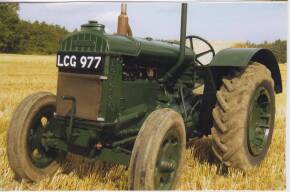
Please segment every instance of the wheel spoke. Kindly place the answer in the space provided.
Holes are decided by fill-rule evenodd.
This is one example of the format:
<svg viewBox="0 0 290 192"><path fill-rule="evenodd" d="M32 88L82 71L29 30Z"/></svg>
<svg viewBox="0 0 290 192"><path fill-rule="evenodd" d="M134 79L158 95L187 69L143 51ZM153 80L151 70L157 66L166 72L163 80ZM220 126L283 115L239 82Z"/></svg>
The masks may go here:
<svg viewBox="0 0 290 192"><path fill-rule="evenodd" d="M28 141L30 145L29 144L30 148L31 150L32 148L32 150L36 148L37 148L37 144L35 136L30 136L32 137L29 137Z"/></svg>
<svg viewBox="0 0 290 192"><path fill-rule="evenodd" d="M52 107L48 107L40 110L37 115L36 115L32 121L31 126L27 140L28 142L28 146L30 153L30 157L33 163L36 166L40 168L45 167L51 163L54 159L56 157L57 153L51 150L45 150L41 143L41 138L43 133L48 125L50 121L53 116L54 108Z"/></svg>
<svg viewBox="0 0 290 192"><path fill-rule="evenodd" d="M197 57L195 60L199 65L200 63L200 66L204 66L198 59Z"/></svg>
<svg viewBox="0 0 290 192"><path fill-rule="evenodd" d="M209 50L202 52L198 54L196 54L196 56L197 58L207 54L211 52L212 52L212 50Z"/></svg>
<svg viewBox="0 0 290 192"><path fill-rule="evenodd" d="M269 124L257 124L257 127L261 128L268 129L270 128Z"/></svg>

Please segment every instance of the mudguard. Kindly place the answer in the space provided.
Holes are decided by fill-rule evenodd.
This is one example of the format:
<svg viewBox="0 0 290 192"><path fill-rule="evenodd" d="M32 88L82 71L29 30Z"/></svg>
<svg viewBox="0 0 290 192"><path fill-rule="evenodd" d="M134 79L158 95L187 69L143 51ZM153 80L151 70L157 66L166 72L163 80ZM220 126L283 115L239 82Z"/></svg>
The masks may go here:
<svg viewBox="0 0 290 192"><path fill-rule="evenodd" d="M275 89L276 93L281 93L282 91L282 87L281 76L279 66L277 61L275 57L271 51L267 49L253 48L227 48L217 53L217 54L213 59L209 65L211 67L246 67L251 61L254 62L258 62L264 65L270 70L275 83Z"/></svg>

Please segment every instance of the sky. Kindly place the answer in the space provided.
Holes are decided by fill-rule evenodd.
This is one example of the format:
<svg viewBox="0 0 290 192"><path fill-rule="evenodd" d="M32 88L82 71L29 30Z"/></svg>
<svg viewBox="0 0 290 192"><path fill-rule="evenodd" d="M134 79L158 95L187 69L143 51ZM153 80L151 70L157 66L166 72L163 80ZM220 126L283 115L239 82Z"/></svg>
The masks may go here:
<svg viewBox="0 0 290 192"><path fill-rule="evenodd" d="M201 36L209 40L246 41L258 43L266 40L271 41L278 39L287 39L287 3L206 3L192 2L188 3L187 28L187 35L193 34ZM87 23L88 20L96 20L105 25L107 33L114 33L116 30L117 20L120 10L120 3L98 2L76 2L72 3L20 3L19 18L30 21L44 21L51 24L57 24L65 27L71 31L77 28L79 29L81 24ZM149 2L145 3L127 3L128 10L129 22L134 36L143 37L150 37L159 39L178 40L180 29L180 3L156 3Z"/></svg>

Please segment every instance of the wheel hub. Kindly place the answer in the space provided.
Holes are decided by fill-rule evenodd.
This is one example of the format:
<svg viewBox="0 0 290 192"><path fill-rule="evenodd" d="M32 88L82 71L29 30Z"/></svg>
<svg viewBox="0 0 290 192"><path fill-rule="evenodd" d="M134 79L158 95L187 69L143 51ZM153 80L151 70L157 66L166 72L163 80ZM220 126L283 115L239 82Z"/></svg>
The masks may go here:
<svg viewBox="0 0 290 192"><path fill-rule="evenodd" d="M259 87L254 93L254 94L251 101L251 107L249 123L248 134L248 146L250 151L252 155L257 156L261 154L265 147L267 142L268 142L270 129L271 115L271 102L270 96L268 90L263 87Z"/></svg>
<svg viewBox="0 0 290 192"><path fill-rule="evenodd" d="M41 139L42 135L45 131L51 120L53 116L53 112L55 111L54 107L46 107L39 111L38 115L37 115L33 118L27 138L27 141L28 153L31 159L33 164L37 167L42 168L47 166L51 163L52 163L55 158L57 155L56 151L54 151L51 149L46 149L41 143Z"/></svg>
<svg viewBox="0 0 290 192"><path fill-rule="evenodd" d="M175 176L176 171L179 159L178 160L180 149L180 145L178 133L175 131L169 131L166 135L160 147L157 159L155 171L155 183L156 189L170 189Z"/></svg>

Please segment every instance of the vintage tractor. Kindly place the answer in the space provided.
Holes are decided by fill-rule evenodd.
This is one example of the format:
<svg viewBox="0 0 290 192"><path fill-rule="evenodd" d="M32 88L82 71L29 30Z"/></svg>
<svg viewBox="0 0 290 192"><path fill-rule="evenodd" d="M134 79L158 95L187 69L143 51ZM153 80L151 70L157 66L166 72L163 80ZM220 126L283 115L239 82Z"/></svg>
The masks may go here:
<svg viewBox="0 0 290 192"><path fill-rule="evenodd" d="M57 95L46 92L35 93L25 98L19 105L15 111L8 131L7 148L9 164L18 177L36 181L53 174L60 165L60 161L68 152L82 155L89 158L128 166L129 176L128 189L174 189L182 172L186 142L190 139L212 134L212 150L224 166L245 170L260 164L265 157L272 139L275 115L275 93L282 93L281 77L278 64L272 52L266 49L244 49L230 48L222 50L216 55L212 46L205 39L195 36L186 36L187 4L182 4L180 42L176 43L156 41L151 38L134 38L128 24L125 6L119 19L118 34L106 34L103 25L95 21L82 25L80 30L69 35L61 42L57 57L58 76ZM199 40L209 47L206 51L199 52L195 51L194 40ZM206 55L211 55L213 58L210 63L204 63L200 60ZM203 91L197 93L195 89L203 87Z"/></svg>

